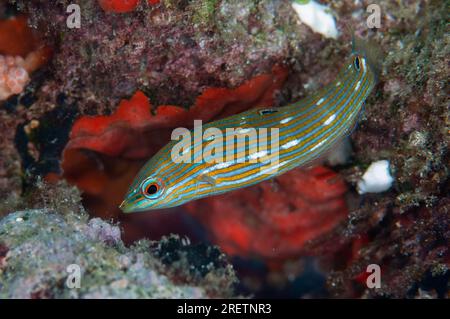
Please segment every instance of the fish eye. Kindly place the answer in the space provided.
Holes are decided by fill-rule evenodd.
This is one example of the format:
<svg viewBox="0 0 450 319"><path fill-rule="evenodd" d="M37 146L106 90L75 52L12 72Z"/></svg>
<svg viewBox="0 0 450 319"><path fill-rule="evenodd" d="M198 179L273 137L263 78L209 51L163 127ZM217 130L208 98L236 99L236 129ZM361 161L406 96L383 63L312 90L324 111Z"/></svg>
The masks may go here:
<svg viewBox="0 0 450 319"><path fill-rule="evenodd" d="M357 71L361 70L360 69L360 59L357 55L354 60L354 65Z"/></svg>
<svg viewBox="0 0 450 319"><path fill-rule="evenodd" d="M143 196L149 199L155 199L159 197L161 195L163 187L163 184L161 179L149 178L143 181L141 188L141 192Z"/></svg>
<svg viewBox="0 0 450 319"><path fill-rule="evenodd" d="M153 195L157 193L158 189L158 188L157 184L151 184L149 185L148 185L145 191L147 195Z"/></svg>

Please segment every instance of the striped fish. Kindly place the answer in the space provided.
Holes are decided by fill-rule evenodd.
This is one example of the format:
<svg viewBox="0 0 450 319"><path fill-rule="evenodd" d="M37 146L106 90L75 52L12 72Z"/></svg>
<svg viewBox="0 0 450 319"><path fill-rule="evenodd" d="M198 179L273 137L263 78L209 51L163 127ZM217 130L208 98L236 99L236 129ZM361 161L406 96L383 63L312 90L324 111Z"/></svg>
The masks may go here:
<svg viewBox="0 0 450 319"><path fill-rule="evenodd" d="M171 150L180 141L171 141L146 163L134 180L120 207L122 211L127 213L179 206L189 201L234 190L252 185L284 173L296 167L306 165L321 156L351 132L355 125L365 100L375 86L379 72L373 50L366 50L367 45L359 40L354 46L353 53L335 80L314 94L288 106L269 109L253 109L203 126L203 130L213 127L218 128L224 132L226 128L278 128L279 136L278 160L275 170L271 169L270 173L263 169L264 161L248 161L253 154L248 151L252 143L237 144L234 149L245 157L245 162L234 161L215 163L201 161L189 163L175 163L171 156ZM202 155L194 152L199 149L195 142L186 144L186 149L197 157ZM199 141L204 149L210 142L204 139Z"/></svg>

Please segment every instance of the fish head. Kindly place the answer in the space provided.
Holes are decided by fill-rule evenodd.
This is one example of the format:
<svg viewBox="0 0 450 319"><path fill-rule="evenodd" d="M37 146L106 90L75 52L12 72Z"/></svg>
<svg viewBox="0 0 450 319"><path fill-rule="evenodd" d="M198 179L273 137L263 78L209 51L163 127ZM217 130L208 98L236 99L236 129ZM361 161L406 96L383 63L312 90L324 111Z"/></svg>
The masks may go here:
<svg viewBox="0 0 450 319"><path fill-rule="evenodd" d="M196 186L196 181L190 178L189 174L182 174L183 170L188 170L187 164L176 164L168 170L163 161L157 162L151 161L142 168L140 173L136 176L127 193L122 203L119 207L124 213L129 213L140 212L157 209L168 208L178 206L188 201L190 192L195 194ZM173 175L174 171L179 173Z"/></svg>
<svg viewBox="0 0 450 319"><path fill-rule="evenodd" d="M354 61L357 56L363 64L363 68L360 70L372 74L376 82L378 80L381 73L382 63L384 58L384 54L381 49L381 47L374 42L370 40L364 40L361 38L353 36L352 43L352 58Z"/></svg>

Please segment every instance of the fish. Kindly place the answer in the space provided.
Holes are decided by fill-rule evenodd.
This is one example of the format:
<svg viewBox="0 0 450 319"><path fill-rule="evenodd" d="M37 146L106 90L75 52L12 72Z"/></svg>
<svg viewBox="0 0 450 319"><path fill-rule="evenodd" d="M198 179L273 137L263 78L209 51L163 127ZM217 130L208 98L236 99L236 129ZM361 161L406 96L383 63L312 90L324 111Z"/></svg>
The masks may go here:
<svg viewBox="0 0 450 319"><path fill-rule="evenodd" d="M173 160L172 149L181 142L173 139L159 151L144 165L131 184L119 208L125 213L132 213L180 206L190 201L231 191L250 186L285 173L294 168L306 166L325 154L352 132L363 109L364 102L373 90L379 78L381 54L374 45L353 37L352 53L334 80L313 94L289 105L263 109L251 109L235 115L208 123L202 127L202 133L209 128L217 128L223 133L229 128L254 128L277 129L278 137L277 161L269 170L264 168L269 166L267 160L251 161L251 157L259 157L249 151L253 142L236 144L234 150L245 161L230 160L217 163L203 160L180 162ZM199 158L198 150L200 145L203 149L211 142L203 139L193 141L189 138L189 143L182 144L183 150L193 154L195 159ZM228 139L223 146L227 147Z"/></svg>

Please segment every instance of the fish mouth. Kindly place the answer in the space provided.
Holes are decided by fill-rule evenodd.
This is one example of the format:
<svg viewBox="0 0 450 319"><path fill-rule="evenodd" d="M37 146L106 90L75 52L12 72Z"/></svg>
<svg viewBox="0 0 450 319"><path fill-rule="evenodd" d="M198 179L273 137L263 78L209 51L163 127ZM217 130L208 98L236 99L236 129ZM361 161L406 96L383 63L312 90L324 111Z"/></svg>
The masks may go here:
<svg viewBox="0 0 450 319"><path fill-rule="evenodd" d="M123 200L121 204L117 207L124 213L134 213L148 211L152 209L153 208L146 208L138 207L131 205L130 204L127 200Z"/></svg>
<svg viewBox="0 0 450 319"><path fill-rule="evenodd" d="M124 199L120 205L119 204L119 209L124 213L131 213L137 211L125 200Z"/></svg>
<svg viewBox="0 0 450 319"><path fill-rule="evenodd" d="M127 207L126 202L124 199L121 204L120 203L119 208L122 212L127 213L128 211Z"/></svg>

